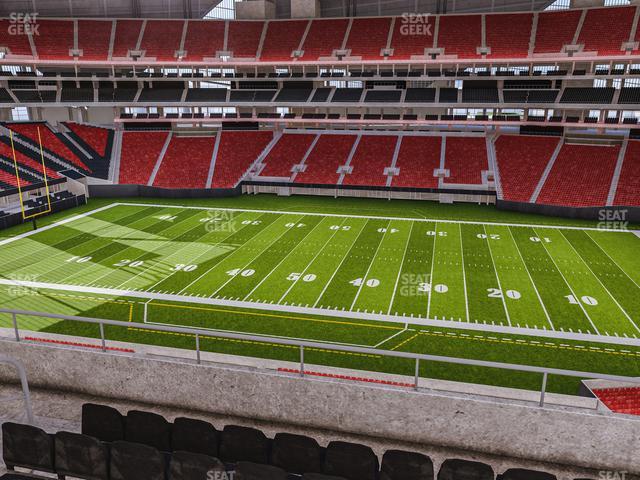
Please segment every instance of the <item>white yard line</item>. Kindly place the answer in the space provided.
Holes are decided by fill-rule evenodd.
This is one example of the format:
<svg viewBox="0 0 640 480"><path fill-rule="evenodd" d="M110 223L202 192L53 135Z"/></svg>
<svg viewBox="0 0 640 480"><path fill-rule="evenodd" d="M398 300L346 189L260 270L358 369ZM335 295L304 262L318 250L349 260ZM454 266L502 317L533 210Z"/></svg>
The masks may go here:
<svg viewBox="0 0 640 480"><path fill-rule="evenodd" d="M463 277L463 281L465 304L465 308L466 318L467 322L470 322L469 304L468 299L468 294L466 276L466 271L464 255L464 249L462 239L462 235L461 224L459 224L460 252L461 250L461 261Z"/></svg>
<svg viewBox="0 0 640 480"><path fill-rule="evenodd" d="M501 293L501 298L506 316L507 321L510 327L511 325L510 315L506 303L505 295L507 293L503 290L496 265L493 256L490 244L491 240L487 232L485 227L483 225L483 231L486 238L485 238L490 255L491 260L496 279L498 284L498 287Z"/></svg>
<svg viewBox="0 0 640 480"><path fill-rule="evenodd" d="M555 267L562 277L574 298L579 299L572 287L561 270L558 266L555 260L546 247L544 241L540 242L547 255L551 260ZM582 302L578 302L578 304L597 334L601 334L597 328L588 314L586 310L582 304ZM533 229L536 236L542 237Z"/></svg>
<svg viewBox="0 0 640 480"><path fill-rule="evenodd" d="M405 325L405 328L399 331L385 339L380 342L373 347L374 348L378 348L385 343L400 335L408 330L408 325Z"/></svg>
<svg viewBox="0 0 640 480"><path fill-rule="evenodd" d="M518 253L522 263L528 275L530 281L538 298L539 302L552 329L556 330L555 329L547 310L535 283L525 261L513 234L510 227L507 228Z"/></svg>
<svg viewBox="0 0 640 480"><path fill-rule="evenodd" d="M429 285L428 295L427 306L426 318L430 318L430 311L432 295L434 284L433 271L434 273L435 258L436 244L438 236L438 226L437 221L434 225L434 239L432 249L431 268L429 277L428 281Z"/></svg>
<svg viewBox="0 0 640 480"><path fill-rule="evenodd" d="M383 235L369 264L366 272L362 279L362 283L358 288L357 292L351 305L349 311L353 311L353 309L357 301L362 290L366 283L376 258L385 239L390 229L390 220L386 225L386 229Z"/></svg>
<svg viewBox="0 0 640 480"><path fill-rule="evenodd" d="M138 203L118 203L113 205L132 206L142 206L147 207L151 206L160 207L205 210L214 210L244 212L283 214L333 217L344 218L354 218L352 217L381 220L392 220L447 223L458 224L485 225L483 224L493 225L519 227L578 230L605 231L619 233L627 233L631 230L611 229L605 229L594 227L586 227L555 225L538 225L519 223L508 223L485 221L472 221L424 218L415 218L387 216L373 216L349 214L339 214L297 211L275 210L246 209L234 208L169 205Z"/></svg>
<svg viewBox="0 0 640 480"><path fill-rule="evenodd" d="M586 234L593 242L599 249L601 251L622 271L629 280L631 280L638 289L640 289L640 285L623 269L621 265L617 263L593 237L587 232L586 233Z"/></svg>
<svg viewBox="0 0 640 480"><path fill-rule="evenodd" d="M589 265L586 261L575 248L571 242L566 237L563 232L560 232L566 242L576 254L589 271L607 293L613 301L635 329L640 333L640 329L629 315L600 279L593 271Z"/></svg>
<svg viewBox="0 0 640 480"><path fill-rule="evenodd" d="M91 287L50 283L0 279L0 285L18 286L29 288L39 288L71 292L134 298L142 300L147 299L226 307L248 308L258 310L317 315L335 318L344 318L346 312L328 309L318 309L288 305L279 305L267 303L236 301L184 295L155 293L151 292ZM407 321L413 325L418 325L470 331L482 331L539 337L625 345L640 347L640 339L635 338L567 332L553 331L483 324L464 323L455 321L435 320L358 312L350 312L348 318L368 320L406 325Z"/></svg>
<svg viewBox="0 0 640 480"><path fill-rule="evenodd" d="M392 307L394 302L397 289L402 273L406 257L406 255L411 238L414 225L412 221L409 233L406 243L401 263L399 269L395 284L394 286L392 295L387 312L387 314L391 314Z"/></svg>

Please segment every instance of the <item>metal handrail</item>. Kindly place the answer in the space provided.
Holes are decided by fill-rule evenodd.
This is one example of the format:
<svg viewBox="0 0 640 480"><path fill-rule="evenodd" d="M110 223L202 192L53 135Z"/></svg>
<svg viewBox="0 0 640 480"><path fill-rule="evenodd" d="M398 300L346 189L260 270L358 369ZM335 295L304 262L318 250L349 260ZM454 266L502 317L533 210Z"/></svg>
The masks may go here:
<svg viewBox="0 0 640 480"><path fill-rule="evenodd" d="M27 417L27 421L29 424L33 424L34 420L32 407L29 386L28 385L26 370L22 362L6 355L0 355L0 363L12 365L16 370L19 376L21 384L24 400L25 409Z"/></svg>
<svg viewBox="0 0 640 480"><path fill-rule="evenodd" d="M469 366L490 368L531 373L537 373L542 375L539 406L544 406L548 375L554 375L587 379L595 379L640 385L640 378L598 373L488 361L424 354L375 349L370 347L364 347L273 337L269 337L240 333L174 326L160 325L83 317L24 310L6 309L0 309L0 313L11 314L16 341L21 341L18 323L18 316L23 315L95 324L99 325L102 352L107 352L106 339L104 329L105 325L193 335L195 339L196 361L201 364L201 356L200 337L212 337L268 343L298 347L300 352L300 375L304 377L304 356L305 348L321 349L415 360L415 390L418 386L420 362L438 362Z"/></svg>

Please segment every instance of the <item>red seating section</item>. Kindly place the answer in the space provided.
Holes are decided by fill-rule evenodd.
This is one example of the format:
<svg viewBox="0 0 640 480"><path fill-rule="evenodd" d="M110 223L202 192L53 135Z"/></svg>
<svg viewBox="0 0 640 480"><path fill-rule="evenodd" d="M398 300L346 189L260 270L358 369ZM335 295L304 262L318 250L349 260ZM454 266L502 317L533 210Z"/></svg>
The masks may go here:
<svg viewBox="0 0 640 480"><path fill-rule="evenodd" d="M108 60L110 42L113 23L111 20L108 21L78 20L78 48L83 51L82 60Z"/></svg>
<svg viewBox="0 0 640 480"><path fill-rule="evenodd" d="M16 176L0 168L0 181L12 187L18 188L18 184ZM20 186L22 187L29 186L31 183L21 177L20 180Z"/></svg>
<svg viewBox="0 0 640 480"><path fill-rule="evenodd" d="M545 137L510 135L502 135L495 141L496 155L503 198L505 200L521 202L529 202L558 144L560 138L554 137Z"/></svg>
<svg viewBox="0 0 640 480"><path fill-rule="evenodd" d="M353 168L351 173L345 175L342 184L347 185L380 186L385 186L388 178L384 173L385 168L391 167L398 137L394 135L385 136L379 135L363 135L360 140L350 164Z"/></svg>
<svg viewBox="0 0 640 480"><path fill-rule="evenodd" d="M444 55L456 55L461 58L478 58L477 47L482 46L482 31L481 16L477 15L452 15L450 16L441 16L440 19L437 43L438 48L444 48Z"/></svg>
<svg viewBox="0 0 640 480"><path fill-rule="evenodd" d="M622 387L618 388L596 389L592 391L611 411L624 414L636 415L640 415L640 387Z"/></svg>
<svg viewBox="0 0 640 480"><path fill-rule="evenodd" d="M43 172L43 167L41 161L37 161L30 157L25 155L16 149L15 154L15 159L18 165L26 167L40 174ZM0 155L4 157L13 164L14 159L11 147L3 142L0 142ZM58 179L62 176L55 171L45 166L45 169L48 179ZM14 179L15 181L15 174Z"/></svg>
<svg viewBox="0 0 640 480"><path fill-rule="evenodd" d="M9 124L8 126L10 129L28 139L39 148L40 143L38 133L39 129L43 148L51 152L58 157L87 172L92 171L52 132L46 124L25 123Z"/></svg>
<svg viewBox="0 0 640 480"><path fill-rule="evenodd" d="M282 135L266 157L264 161L266 165L260 173L260 176L275 177L290 177L292 167L297 164L301 163L306 153L316 137L316 134L288 134L286 133Z"/></svg>
<svg viewBox="0 0 640 480"><path fill-rule="evenodd" d="M623 42L628 42L635 12L635 7L619 7L617 8L611 8L593 9L589 10L587 14L579 36L578 44L584 44L584 51L597 51L599 55L625 55L621 48Z"/></svg>
<svg viewBox="0 0 640 480"><path fill-rule="evenodd" d="M181 137L173 136L166 151L159 169L154 180L153 186L168 188L206 188L206 184L215 144L215 137Z"/></svg>
<svg viewBox="0 0 640 480"><path fill-rule="evenodd" d="M187 60L201 61L205 58L211 58L215 57L217 51L222 51L224 46L225 25L225 21L198 21L190 20L188 23L188 30L185 38L184 49L187 53Z"/></svg>
<svg viewBox="0 0 640 480"><path fill-rule="evenodd" d="M487 150L485 137L454 137L450 136L446 138L445 169L450 169L450 176L444 180L445 183L454 184L482 184L482 179L481 172L488 169Z"/></svg>
<svg viewBox="0 0 640 480"><path fill-rule="evenodd" d="M233 188L245 173L264 150L273 138L273 133L269 131L254 131L248 132L226 131L221 134L214 171L213 184L214 188Z"/></svg>
<svg viewBox="0 0 640 480"><path fill-rule="evenodd" d="M349 23L348 19L335 19L330 20L313 20L304 42L303 47L304 54L301 60L316 60L321 57L327 57L331 56L334 50L341 48Z"/></svg>
<svg viewBox="0 0 640 480"><path fill-rule="evenodd" d="M106 153L107 146L109 135L109 130L104 128L97 127L89 125L79 124L71 122L68 122L64 124L73 132L84 140L99 156L104 157Z"/></svg>
<svg viewBox="0 0 640 480"><path fill-rule="evenodd" d="M4 46L7 47L12 55L25 55L31 57L32 55L32 51L28 36L23 30L30 28L32 29L35 27L31 27L13 23L9 19L4 19L0 21L0 46Z"/></svg>
<svg viewBox="0 0 640 480"><path fill-rule="evenodd" d="M618 182L616 195L614 205L635 206L640 206L640 141L629 141L627 147L620 177Z"/></svg>
<svg viewBox="0 0 640 480"><path fill-rule="evenodd" d="M155 58L159 61L166 60L176 60L175 52L179 50L184 26L184 21L158 20L149 20L146 24L142 41L140 47L141 50L145 50L145 57Z"/></svg>
<svg viewBox="0 0 640 480"><path fill-rule="evenodd" d="M620 148L618 145L613 147L607 146L579 145L564 144L559 154L538 198L536 203L561 205L577 207L602 206L606 205L608 195Z"/></svg>
<svg viewBox="0 0 640 480"><path fill-rule="evenodd" d="M122 139L119 179L119 184L132 184L147 185L158 158L166 141L168 133L164 132L124 132Z"/></svg>
<svg viewBox="0 0 640 480"><path fill-rule="evenodd" d="M69 51L74 48L74 22L70 20L38 20L38 34L33 36L38 56L42 59L72 59L69 55Z"/></svg>
<svg viewBox="0 0 640 480"><path fill-rule="evenodd" d="M373 60L381 58L381 50L386 48L391 24L391 18L387 17L378 18L354 19L349 34L345 48L351 50L351 56L358 56L365 60Z"/></svg>
<svg viewBox="0 0 640 480"><path fill-rule="evenodd" d="M356 135L328 134L323 134L319 139L311 153L309 155L305 163L307 167L305 171L298 174L295 179L295 183L318 184L336 184L340 176L337 172L337 168L345 164L356 139Z"/></svg>
<svg viewBox="0 0 640 480"><path fill-rule="evenodd" d="M393 177L391 186L396 187L433 188L438 188L438 178L434 176L434 170L439 168L440 163L442 140L440 136L403 136L395 167L399 169L399 175Z"/></svg>
<svg viewBox="0 0 640 480"><path fill-rule="evenodd" d="M112 57L127 57L128 51L136 48L142 24L142 20L118 20L115 33Z"/></svg>
<svg viewBox="0 0 640 480"><path fill-rule="evenodd" d="M423 15L410 20L411 17L396 17L391 45L393 49L393 59L411 59L412 54L422 56L425 52L425 48L433 48L434 43L435 21L435 17L430 15Z"/></svg>
<svg viewBox="0 0 640 480"><path fill-rule="evenodd" d="M534 53L544 54L545 53L560 53L564 45L571 44L580 20L582 12L578 10L572 10L563 12L545 12L539 14L536 35L536 39Z"/></svg>
<svg viewBox="0 0 640 480"><path fill-rule="evenodd" d="M265 22L257 21L235 21L229 23L227 43L228 41L227 50L232 51L234 58L253 58L257 57L257 52Z"/></svg>
<svg viewBox="0 0 640 480"><path fill-rule="evenodd" d="M491 48L490 58L524 58L528 56L533 18L533 14L495 14L486 16L486 45Z"/></svg>
<svg viewBox="0 0 640 480"><path fill-rule="evenodd" d="M298 49L303 36L309 22L306 20L293 20L291 21L272 21L268 22L268 29L265 38L260 58L264 61L289 61L293 58L291 55L293 51Z"/></svg>

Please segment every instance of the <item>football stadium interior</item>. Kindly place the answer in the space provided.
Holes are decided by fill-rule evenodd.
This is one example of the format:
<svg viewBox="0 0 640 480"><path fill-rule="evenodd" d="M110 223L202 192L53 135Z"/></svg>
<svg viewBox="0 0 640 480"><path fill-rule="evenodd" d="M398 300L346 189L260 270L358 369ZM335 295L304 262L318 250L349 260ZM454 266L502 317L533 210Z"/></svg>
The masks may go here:
<svg viewBox="0 0 640 480"><path fill-rule="evenodd" d="M179 480L630 480L640 479L640 0L2 0L0 10L0 479Z"/></svg>

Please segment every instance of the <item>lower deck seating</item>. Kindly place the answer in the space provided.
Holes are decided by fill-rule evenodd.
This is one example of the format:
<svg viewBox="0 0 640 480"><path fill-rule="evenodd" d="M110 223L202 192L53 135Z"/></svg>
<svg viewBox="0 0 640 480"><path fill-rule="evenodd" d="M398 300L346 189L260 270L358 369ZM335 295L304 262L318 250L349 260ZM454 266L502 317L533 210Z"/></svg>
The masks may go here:
<svg viewBox="0 0 640 480"><path fill-rule="evenodd" d="M438 169L440 164L442 140L439 136L408 136L403 136L402 141L398 155L396 166L399 170L399 175L393 177L391 187L438 188L438 178L434 176L434 170Z"/></svg>
<svg viewBox="0 0 640 480"><path fill-rule="evenodd" d="M385 186L387 182L388 176L384 174L386 168L392 165L393 157L396 146L398 140L398 136L384 135L363 135L360 139L350 165L353 169L351 173L345 175L342 184L347 185L376 186Z"/></svg>
<svg viewBox="0 0 640 480"><path fill-rule="evenodd" d="M606 205L607 199L621 146L603 146L564 144L561 149L538 197L537 203L579 207L602 206Z"/></svg>
<svg viewBox="0 0 640 480"><path fill-rule="evenodd" d="M278 140L264 160L265 166L259 174L263 177L291 177L293 166L301 163L305 155L316 137L316 134L292 134L284 133Z"/></svg>
<svg viewBox="0 0 640 480"><path fill-rule="evenodd" d="M322 134L314 148L309 155L305 163L306 167L305 171L298 174L295 179L295 183L333 185L337 183L340 176L337 172L338 168L346 163L350 152L356 139L356 135L328 134Z"/></svg>
<svg viewBox="0 0 640 480"><path fill-rule="evenodd" d="M248 132L232 131L225 131L221 133L217 155L215 160L215 164L212 187L217 188L233 188L238 182L267 146L273 137L273 132L269 131L252 131Z"/></svg>
<svg viewBox="0 0 640 480"><path fill-rule="evenodd" d="M41 179L43 176L43 168L42 163L26 155L16 148L15 151L15 159L19 167L28 171L33 174L38 175ZM14 155L7 138L3 138L0 142L0 158L4 158L15 171L14 163ZM45 168L47 176L51 181L62 177L57 171L50 166L50 163L45 161Z"/></svg>
<svg viewBox="0 0 640 480"><path fill-rule="evenodd" d="M120 162L119 181L120 184L131 184L146 185L149 179L164 145L166 141L168 133L164 132L124 132L122 138L122 142Z"/></svg>
<svg viewBox="0 0 640 480"><path fill-rule="evenodd" d="M529 202L547 165L550 160L559 141L558 137L546 137L515 135L501 135L495 143L497 165L504 200L520 202Z"/></svg>
<svg viewBox="0 0 640 480"><path fill-rule="evenodd" d="M75 134L96 153L101 157L105 157L109 141L110 133L109 129L71 122L68 122L64 124Z"/></svg>
<svg viewBox="0 0 640 480"><path fill-rule="evenodd" d="M168 188L205 188L215 143L215 137L181 137L173 136L170 142L154 181L153 186Z"/></svg>
<svg viewBox="0 0 640 480"><path fill-rule="evenodd" d="M640 206L640 141L629 141L625 154L622 168L617 186L616 195L614 201L614 205L633 206Z"/></svg>
<svg viewBox="0 0 640 480"><path fill-rule="evenodd" d="M593 392L604 404L608 408L612 411L619 413L634 415L640 415L640 387L621 387L619 388L609 388L592 390Z"/></svg>
<svg viewBox="0 0 640 480"><path fill-rule="evenodd" d="M487 147L485 137L462 137L448 136L446 140L445 163L445 169L448 169L450 173L449 177L445 179L445 183L454 184L470 184L477 185L482 184L482 171L488 170Z"/></svg>

